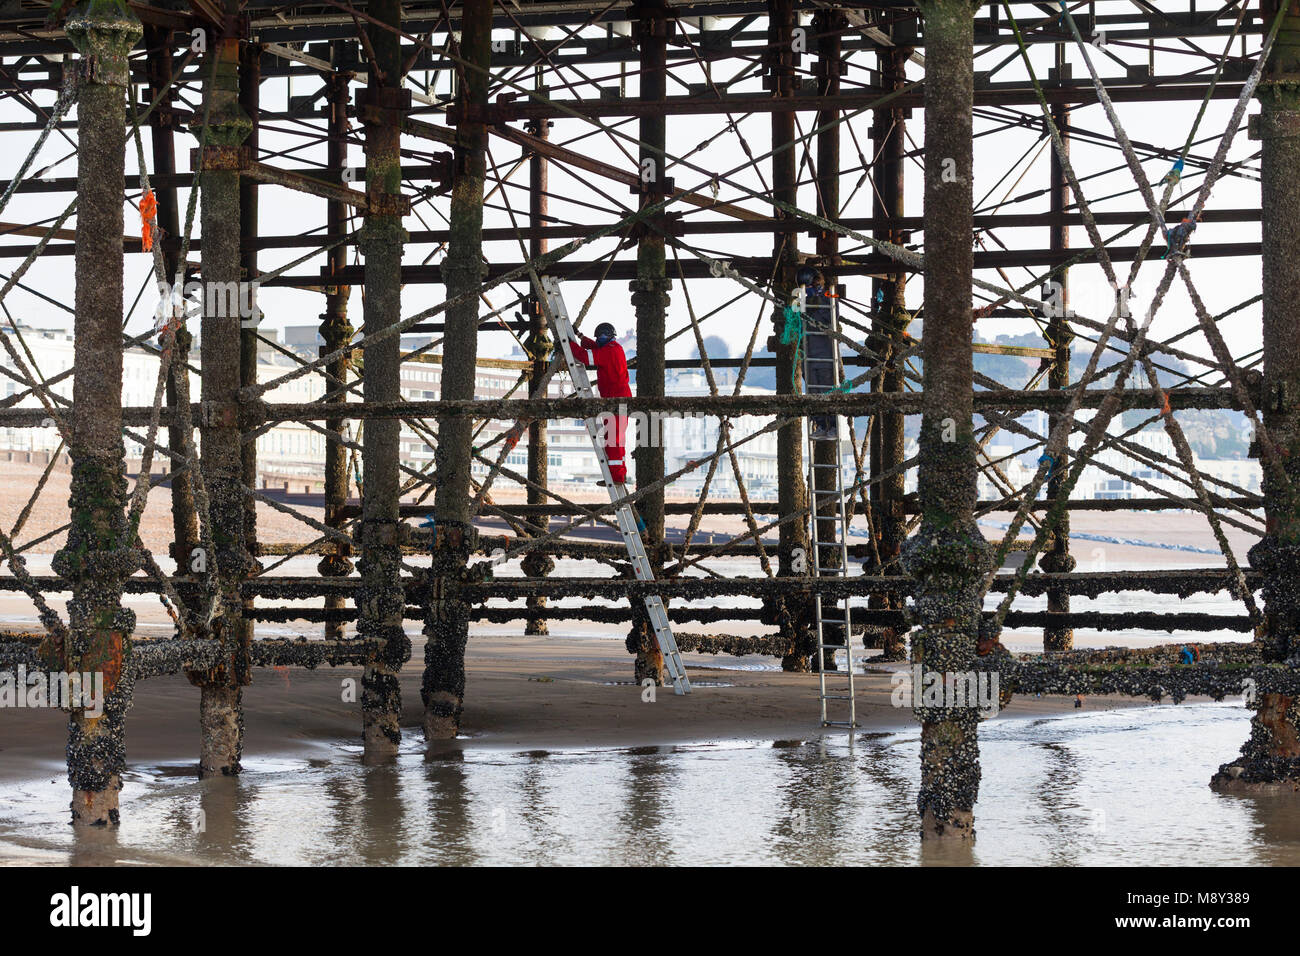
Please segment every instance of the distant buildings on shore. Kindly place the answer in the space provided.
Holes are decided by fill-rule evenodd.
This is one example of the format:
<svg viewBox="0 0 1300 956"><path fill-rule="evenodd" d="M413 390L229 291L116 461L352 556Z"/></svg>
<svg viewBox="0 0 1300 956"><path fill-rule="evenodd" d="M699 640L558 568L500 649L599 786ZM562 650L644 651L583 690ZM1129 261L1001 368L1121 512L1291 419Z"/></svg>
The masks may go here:
<svg viewBox="0 0 1300 956"><path fill-rule="evenodd" d="M1183 474L1174 444L1162 426L1156 424L1129 436L1117 417L1107 428L1109 446L1094 454L1069 497L1074 500L1095 499L1125 500L1162 497L1169 494L1194 501L1196 494L1189 484L1166 473ZM994 464L1006 476L1006 483L996 481L985 471L979 478L979 498L992 501L1007 495L1007 484L1017 489L1029 484L1037 470L1043 450L1041 444L1024 451L1031 443L1023 436L1000 433L985 447L980 461ZM1233 497L1245 493L1260 495L1262 473L1259 461L1251 459L1208 459L1192 454L1196 469L1207 477L1203 480L1208 493ZM1039 411L1018 420L1038 434L1046 434L1048 426L1047 414ZM1070 437L1071 455L1076 454L1085 437L1077 429ZM1120 436L1131 448L1130 452L1117 447ZM1081 413L1081 420L1091 413Z"/></svg>
<svg viewBox="0 0 1300 956"><path fill-rule="evenodd" d="M1158 425L1125 438L1151 461L1143 463L1113 446L1096 454L1071 494L1072 499L1128 499L1157 497L1162 493L1195 498L1188 486L1159 472L1178 458L1169 438ZM326 435L307 423L281 422L257 437L259 485L300 493L322 492ZM773 419L741 415L731 419L728 441L735 451L736 468L724 453L708 485L711 497L739 498L736 470L753 500L775 500L778 467L776 431L763 432ZM711 457L718 451L722 421L714 416L660 416L647 424L664 449L666 473L685 472L673 483L672 493L688 497L702 495ZM1003 430L982 449L981 461L989 465L979 479L979 498L996 501L1031 481L1042 450L1024 437ZM600 469L583 421L565 418L548 423L548 484L590 487L600 476ZM69 331L20 328L37 370L57 395L72 398L73 341ZM314 325L286 328L278 348L265 345L259 354L258 380L268 383L318 356L320 341ZM475 392L480 398L527 397L526 360L518 349L512 358L479 360ZM1214 495L1259 494L1261 473L1258 460L1213 460L1197 458L1196 467L1208 476L1207 489ZM160 363L155 349L137 345L124 353L123 401L126 406L152 406ZM423 353L401 364L401 395L411 401L436 401L441 387L442 355ZM25 455L46 461L60 443L54 428L0 428L0 458ZM403 465L416 471L433 473L436 438L405 423L399 440ZM471 466L475 479L484 479L502 452L501 436L514 423L488 420L476 434L475 445L482 457ZM326 392L322 376L313 373L284 382L263 396L268 403L305 403L317 400ZM701 370L669 370L665 391L668 396L706 395L710 389ZM527 476L527 431L502 462L506 469ZM732 394L736 378L733 369L714 369L718 390ZM11 399L25 388L13 378L1 373L0 398ZM191 354L190 391L198 401L201 351ZM1047 428L1046 413L1034 412L1019 421L1041 435ZM124 436L128 461L139 464L142 443L130 433ZM411 352L430 342L429 337L403 336L403 352ZM557 376L549 385L548 397L563 397L568 377ZM845 484L853 482L853 460L847 441L844 446ZM355 443L359 438L356 421L347 424L344 439ZM740 394L771 394L771 389L745 384ZM154 472L165 470L164 456L154 453ZM16 404L34 408L40 403L29 394ZM0 368L13 373L13 360L3 353ZM493 483L500 489L515 483L502 474ZM906 457L916 456L916 440L907 440ZM906 491L916 491L914 470L908 475ZM351 464L360 472L359 455L349 454ZM1077 450L1083 436L1076 432L1070 443ZM1111 423L1110 436L1122 434L1118 423ZM166 429L161 429L159 444L166 443ZM143 436L146 427L129 430ZM267 339L278 333L265 329Z"/></svg>

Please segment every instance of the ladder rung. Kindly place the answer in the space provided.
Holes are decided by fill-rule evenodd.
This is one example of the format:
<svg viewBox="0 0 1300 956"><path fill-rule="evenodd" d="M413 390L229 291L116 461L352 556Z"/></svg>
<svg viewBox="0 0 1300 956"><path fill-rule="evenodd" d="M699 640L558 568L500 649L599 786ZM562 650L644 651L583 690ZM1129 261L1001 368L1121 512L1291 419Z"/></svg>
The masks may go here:
<svg viewBox="0 0 1300 956"><path fill-rule="evenodd" d="M677 694L690 694L691 687L660 596L654 593L643 598L660 648L663 654L665 669ZM654 581L654 575L645 553L634 508L631 504L623 504L616 508L619 529L638 581ZM557 337L562 343L573 337L573 327L556 278L539 276ZM584 366L573 359L570 349L565 344L561 349L577 396L588 398L593 396L590 379ZM608 457L604 448L596 441L597 435L594 419L587 419L587 427L598 461L607 467ZM625 483L611 483L606 486L612 501L627 497Z"/></svg>

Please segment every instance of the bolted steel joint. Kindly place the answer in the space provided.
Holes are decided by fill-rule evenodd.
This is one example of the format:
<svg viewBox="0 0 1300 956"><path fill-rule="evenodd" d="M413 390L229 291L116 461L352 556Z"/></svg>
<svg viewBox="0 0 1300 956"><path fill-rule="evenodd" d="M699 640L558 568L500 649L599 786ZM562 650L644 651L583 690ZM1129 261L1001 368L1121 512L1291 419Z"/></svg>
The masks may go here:
<svg viewBox="0 0 1300 956"><path fill-rule="evenodd" d="M1249 117L1248 128L1249 139L1258 141L1295 139L1300 136L1300 110L1278 108L1266 111Z"/></svg>
<svg viewBox="0 0 1300 956"><path fill-rule="evenodd" d="M192 165L201 172L216 171L228 171L239 172L247 168L252 160L251 151L248 147L237 145L215 144L208 143L200 150L192 150L191 155Z"/></svg>
<svg viewBox="0 0 1300 956"><path fill-rule="evenodd" d="M370 216L389 216L404 217L410 214L411 208L411 201L405 194L391 194L376 188L367 192L367 211Z"/></svg>
<svg viewBox="0 0 1300 956"><path fill-rule="evenodd" d="M236 402L205 401L200 403L200 424L206 427L226 427L233 428L238 427L240 418L240 405Z"/></svg>

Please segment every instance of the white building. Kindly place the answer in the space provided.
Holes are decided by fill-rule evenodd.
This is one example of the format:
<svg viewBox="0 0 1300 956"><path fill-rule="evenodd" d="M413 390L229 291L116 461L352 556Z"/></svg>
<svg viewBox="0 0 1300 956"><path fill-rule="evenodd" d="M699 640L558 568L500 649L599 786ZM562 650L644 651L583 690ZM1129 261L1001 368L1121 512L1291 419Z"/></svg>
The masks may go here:
<svg viewBox="0 0 1300 956"><path fill-rule="evenodd" d="M6 335L26 364L39 379L48 382L57 379L48 387L52 393L71 401L74 377L68 373L74 365L74 345L71 331L63 329L45 330L20 326L21 342L10 327L0 328L0 334ZM143 348L137 347L126 350L123 357L122 402L126 406L153 406L160 358ZM61 439L56 428L7 428L0 428L0 449L21 452L54 452ZM3 384L3 398L9 398L28 390L8 374L0 373ZM139 459L143 446L127 434L124 439L127 459ZM7 372L23 376L6 349L0 352L0 366ZM42 402L33 394L28 394L12 407L41 408ZM197 399L199 388L198 371L192 371L190 377L191 394ZM166 444L166 429L160 429L159 444ZM141 435L147 433L147 425L131 429ZM161 460L155 452L156 468L161 466ZM197 360L192 363L197 370Z"/></svg>
<svg viewBox="0 0 1300 956"><path fill-rule="evenodd" d="M325 437L302 422L279 423L257 439L260 466L269 464L276 475L313 477L321 473ZM19 344L11 329L3 329L26 361L25 345L32 357L26 362L40 379L50 381L74 368L74 343L70 330L42 330L19 326L23 343ZM122 403L126 407L151 407L154 403L161 360L156 352L139 346L123 351ZM15 452L54 452L61 440L56 428L0 428L0 449ZM304 376L277 386L264 396L268 402L300 403L312 401L324 394L321 376ZM291 358L265 348L259 358L258 381L268 381L285 373L297 365ZM189 354L191 401L199 401L201 352L196 349ZM138 463L143 451L142 442L128 434L123 435L127 461ZM74 377L69 375L49 386L52 393L71 400ZM25 391L25 386L0 372L6 399ZM155 472L166 469L166 456L155 448L152 467ZM42 407L37 397L29 394L16 403L17 407ZM15 364L6 349L0 357L0 367L16 373ZM160 425L157 445L166 446L167 429ZM147 425L131 426L130 431L142 436L148 433ZM196 428L196 448L201 439Z"/></svg>
<svg viewBox="0 0 1300 956"><path fill-rule="evenodd" d="M1178 455L1167 432L1158 423L1126 438L1127 442L1145 451L1153 461L1145 461L1118 447L1105 448L1093 457L1094 463L1084 469L1071 495L1072 499L1119 499L1152 498L1172 495L1191 499L1195 496L1189 485L1165 473L1181 474L1181 468L1166 461L1178 462ZM1200 472L1253 493L1260 493L1261 463L1252 459L1224 460L1203 459L1193 454L1194 467ZM1041 446L1025 454L998 462L1014 489L1021 489L1033 479L1042 450ZM1025 444L1022 440L1010 441L1003 444L990 443L985 450L988 459L998 461ZM986 501L1006 496L985 473L979 477L979 496ZM1071 454L1076 456L1086 437L1082 432L1075 431L1070 438ZM1128 431L1117 418L1108 424L1107 435L1118 436ZM1211 493L1234 494L1229 490L1207 481L1207 488ZM1041 420L1028 426L1037 429L1046 429L1046 415L1040 412ZM1046 497L1045 487L1039 497Z"/></svg>
<svg viewBox="0 0 1300 956"><path fill-rule="evenodd" d="M701 462L696 468L677 479L671 487L672 491L699 496L708 472L708 459L717 452L721 421L718 417L693 414L659 419L659 439L664 449L666 473L671 474L695 462ZM775 499L778 465L776 431L771 431L751 438L774 421L771 417L736 416L731 419L730 437L747 493L755 500ZM670 372L665 388L668 396L709 395L708 383L702 369ZM739 498L739 487L729 459L725 454L719 461L709 488L710 497ZM743 385L739 393L747 395L771 395L771 389ZM718 371L719 391L730 395L734 387L725 381L730 377Z"/></svg>

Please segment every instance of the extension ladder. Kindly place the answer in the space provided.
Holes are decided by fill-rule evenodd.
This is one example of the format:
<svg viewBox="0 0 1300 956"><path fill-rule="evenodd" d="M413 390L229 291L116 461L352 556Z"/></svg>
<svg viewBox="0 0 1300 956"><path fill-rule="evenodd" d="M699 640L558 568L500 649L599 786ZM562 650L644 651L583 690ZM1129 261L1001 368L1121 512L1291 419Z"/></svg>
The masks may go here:
<svg viewBox="0 0 1300 956"><path fill-rule="evenodd" d="M608 457L599 433L598 419L594 417L585 420L613 504L625 499L616 509L617 522L630 558L636 578L641 581L654 581L654 573L646 554L640 531L641 525L632 504L626 501L628 493L625 485L613 483ZM570 344L574 336L571 320L556 279L543 276L540 281L547 312L578 395L584 398L594 397L586 366L576 361ZM658 594L646 594L644 601L667 672L676 695L691 693L691 686L671 628L663 601Z"/></svg>
<svg viewBox="0 0 1300 956"><path fill-rule="evenodd" d="M845 577L848 572L848 522L841 464L841 443L847 427L842 415L809 416L806 425L807 474L810 505L808 525L814 577ZM818 590L814 599L821 726L853 729L857 726L849 599L847 594L827 601ZM838 339L839 331L837 297L820 295L809 299L802 295L796 305L804 311L803 376L805 393L813 394L837 390L844 378ZM828 685L826 653L833 665L836 651L842 647L846 653L845 669L837 687ZM830 720L828 703L847 708L847 720ZM841 630L843 645L826 639L828 624ZM830 449L830 461L818 463L818 450Z"/></svg>

